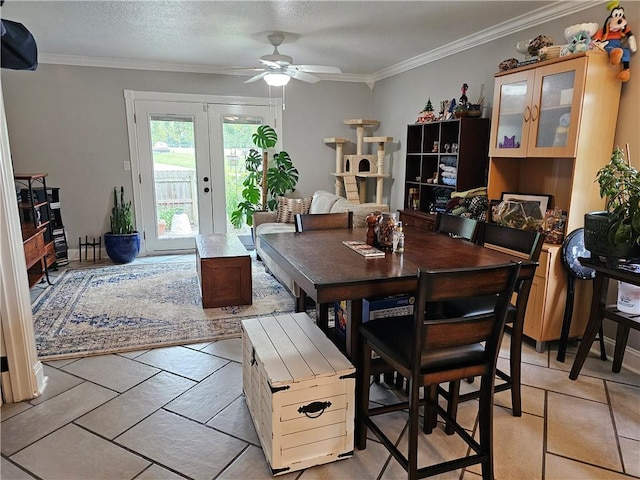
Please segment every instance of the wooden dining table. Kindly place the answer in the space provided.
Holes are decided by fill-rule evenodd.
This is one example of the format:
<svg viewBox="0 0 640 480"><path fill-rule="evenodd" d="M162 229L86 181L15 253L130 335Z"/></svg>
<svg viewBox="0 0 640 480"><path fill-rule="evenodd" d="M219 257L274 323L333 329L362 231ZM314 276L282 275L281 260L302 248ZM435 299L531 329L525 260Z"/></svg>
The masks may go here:
<svg viewBox="0 0 640 480"><path fill-rule="evenodd" d="M403 253L388 253L383 257L366 258L343 245L342 241L366 239L366 228L322 230L294 233L272 233L260 235L263 250L291 277L302 293L297 302L297 311L304 311L304 296L310 296L318 306L326 306L344 300L350 300L345 350L354 365L358 368L359 362L360 341L358 331L362 321L362 299L412 293L417 290L417 274L419 268L434 269L470 268L502 264L512 261L522 261L521 278L532 277L537 264L497 250L477 245L463 239L426 231L418 228L406 227L405 232L405 247ZM324 322L323 315L318 315L319 322ZM318 325L326 331L326 324Z"/></svg>

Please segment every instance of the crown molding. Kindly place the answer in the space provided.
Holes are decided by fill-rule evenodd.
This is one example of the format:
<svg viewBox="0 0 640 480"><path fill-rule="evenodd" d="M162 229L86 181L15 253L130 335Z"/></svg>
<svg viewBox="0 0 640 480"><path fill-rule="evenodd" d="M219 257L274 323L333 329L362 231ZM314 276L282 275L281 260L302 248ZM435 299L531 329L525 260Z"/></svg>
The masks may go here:
<svg viewBox="0 0 640 480"><path fill-rule="evenodd" d="M376 72L371 75L373 82L378 81L436 61L478 46L544 23L605 3L605 0L590 0L586 1L561 1L547 7L542 7L526 14L496 25L425 53Z"/></svg>
<svg viewBox="0 0 640 480"><path fill-rule="evenodd" d="M436 61L523 30L605 3L606 0L567 1L561 0L550 6L541 8L460 39L371 74L315 74L323 80L347 82L366 83L371 87L375 82ZM39 55L39 63L78 66L142 70L212 74L242 76L249 77L255 75L254 71L245 72L204 65L168 63L144 60L48 54L43 53Z"/></svg>

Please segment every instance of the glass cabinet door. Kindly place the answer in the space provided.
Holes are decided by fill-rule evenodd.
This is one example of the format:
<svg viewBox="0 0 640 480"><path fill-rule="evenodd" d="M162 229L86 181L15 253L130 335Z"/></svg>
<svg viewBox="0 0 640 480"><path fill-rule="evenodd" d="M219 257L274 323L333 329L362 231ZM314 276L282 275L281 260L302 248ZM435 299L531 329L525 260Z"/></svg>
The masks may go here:
<svg viewBox="0 0 640 480"><path fill-rule="evenodd" d="M490 151L490 156L515 157L525 157L529 133L529 124L531 120L531 110L530 106L534 81L534 71L526 71L497 78L495 87L494 96L496 100L493 111L493 115Z"/></svg>
<svg viewBox="0 0 640 480"><path fill-rule="evenodd" d="M527 152L531 156L554 157L574 157L576 150L577 127L580 116L582 91L585 77L586 63L579 59L555 64L541 68L536 71L534 90L534 99L531 109L532 115L530 128L531 132Z"/></svg>

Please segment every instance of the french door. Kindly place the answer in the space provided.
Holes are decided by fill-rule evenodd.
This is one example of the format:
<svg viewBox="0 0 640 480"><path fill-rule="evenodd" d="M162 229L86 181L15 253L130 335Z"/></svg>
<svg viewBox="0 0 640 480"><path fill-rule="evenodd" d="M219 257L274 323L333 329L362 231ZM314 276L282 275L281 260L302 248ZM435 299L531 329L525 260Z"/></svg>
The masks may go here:
<svg viewBox="0 0 640 480"><path fill-rule="evenodd" d="M276 106L270 104L258 105L200 101L176 101L135 99L131 101L135 122L135 140L133 160L134 196L136 200L136 220L139 230L143 230L144 250L148 255L193 250L195 246L194 236L199 233L224 233L233 228L227 218L237 203L244 177L244 159L252 146L251 135L260 124L277 125L279 120ZM244 229L235 233L248 233Z"/></svg>
<svg viewBox="0 0 640 480"><path fill-rule="evenodd" d="M141 192L143 228L146 252L159 252L194 248L194 236L198 233L213 233L213 209L210 152L207 114L203 104L149 101L135 101L136 129L140 174L139 183Z"/></svg>

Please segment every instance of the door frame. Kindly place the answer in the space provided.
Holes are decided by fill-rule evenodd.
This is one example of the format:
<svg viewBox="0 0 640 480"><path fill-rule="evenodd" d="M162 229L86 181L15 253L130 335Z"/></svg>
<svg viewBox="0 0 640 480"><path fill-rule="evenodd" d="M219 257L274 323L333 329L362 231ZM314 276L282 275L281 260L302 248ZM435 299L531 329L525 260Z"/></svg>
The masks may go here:
<svg viewBox="0 0 640 480"><path fill-rule="evenodd" d="M144 223L144 214L142 206L141 177L139 154L137 146L137 136L135 124L135 100L193 103L208 105L266 106L273 108L275 121L274 129L278 132L280 142L284 141L281 130L282 120L282 99L278 98L251 97L177 93L155 92L124 90L125 109L129 147L134 215L136 227L140 228ZM144 257L147 253L144 232L141 232L141 240L140 255ZM173 253L182 253L177 250Z"/></svg>

